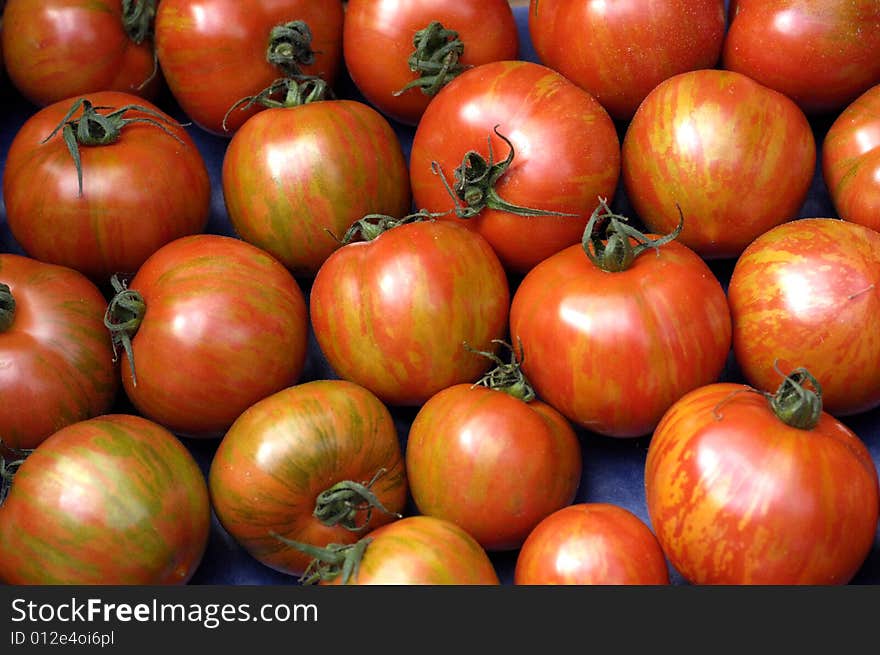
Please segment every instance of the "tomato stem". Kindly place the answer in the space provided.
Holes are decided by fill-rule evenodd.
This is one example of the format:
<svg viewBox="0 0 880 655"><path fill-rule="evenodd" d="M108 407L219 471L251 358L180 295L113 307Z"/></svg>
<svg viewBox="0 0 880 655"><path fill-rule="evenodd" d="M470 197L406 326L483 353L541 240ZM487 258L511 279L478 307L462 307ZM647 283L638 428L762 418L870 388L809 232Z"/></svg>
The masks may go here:
<svg viewBox="0 0 880 655"><path fill-rule="evenodd" d="M4 283L0 283L0 333L3 333L11 327L14 321L16 305L14 297L9 286Z"/></svg>
<svg viewBox="0 0 880 655"><path fill-rule="evenodd" d="M301 20L296 20L274 26L270 32L266 58L269 63L279 68L285 76L291 76L302 75L301 66L313 65L316 52L311 48L312 34L308 24Z"/></svg>
<svg viewBox="0 0 880 655"><path fill-rule="evenodd" d="M158 0L122 0L122 17L123 29L132 42L139 45L148 39L152 39L154 35L154 27L156 8ZM149 82L155 78L159 68L157 52L154 46L152 49L153 67L149 76L138 86L138 90L143 89Z"/></svg>
<svg viewBox="0 0 880 655"><path fill-rule="evenodd" d="M131 341L139 327L146 310L146 305L140 293L134 290L128 289L126 283L114 274L111 279L111 283L115 292L106 309L103 321L106 328L110 330L114 362L118 361L118 347L122 347L128 357L133 386L137 385L135 365Z"/></svg>
<svg viewBox="0 0 880 655"><path fill-rule="evenodd" d="M385 507L371 489L377 479L388 471L381 467L367 483L360 483L348 480L339 482L322 492L317 496L315 509L313 515L325 525L329 527L339 525L350 531L357 532L365 530L369 525L374 508L382 512L397 518L403 518L400 513L392 512ZM364 522L359 526L356 521L358 513L366 511Z"/></svg>
<svg viewBox="0 0 880 655"><path fill-rule="evenodd" d="M494 352L476 350L465 343L464 347L469 351L486 357L495 362L496 366L485 374L481 379L474 383L471 387L482 386L506 393L525 402L531 402L535 397L535 392L522 370L524 356L522 344L519 340L519 357L511 345L500 339L493 339L492 343L502 345L510 350L511 355L510 362L505 362Z"/></svg>
<svg viewBox="0 0 880 655"><path fill-rule="evenodd" d="M434 220L450 212L432 213L422 209L417 212L398 218L382 214L369 214L352 224L340 241L344 245L352 242L359 237L364 241L371 241L387 231L409 223Z"/></svg>
<svg viewBox="0 0 880 655"><path fill-rule="evenodd" d="M342 575L342 584L347 584L353 575L356 578L362 558L367 547L371 541L370 537L365 537L353 544L331 544L321 547L285 538L274 532L269 533L283 543L308 555L313 558L299 580L304 585L314 584L323 581L331 581Z"/></svg>
<svg viewBox="0 0 880 655"><path fill-rule="evenodd" d="M439 21L433 21L424 28L415 33L413 43L415 49L408 58L408 65L411 71L420 75L392 95L398 96L413 88L419 88L424 95L433 97L440 89L466 69L466 67L458 62L464 51L464 44L458 37L458 32L445 28Z"/></svg>
<svg viewBox="0 0 880 655"><path fill-rule="evenodd" d="M784 376L784 380L780 385L775 394L766 394L773 411L778 418L788 425L803 430L811 430L817 425L822 413L821 386L817 379L806 369L801 367ZM804 383L809 383L812 389L806 387Z"/></svg>
<svg viewBox="0 0 880 655"><path fill-rule="evenodd" d="M13 479L17 471L34 449L18 449L7 446L0 439L0 507L4 503L12 486ZM16 458L10 461L5 453L9 453Z"/></svg>
<svg viewBox="0 0 880 655"><path fill-rule="evenodd" d="M224 131L228 131L227 122L229 116L236 108L244 111L257 104L272 108L290 108L335 97L327 82L318 76L299 75L291 77L279 78L257 94L240 99L229 108L223 118L222 125Z"/></svg>

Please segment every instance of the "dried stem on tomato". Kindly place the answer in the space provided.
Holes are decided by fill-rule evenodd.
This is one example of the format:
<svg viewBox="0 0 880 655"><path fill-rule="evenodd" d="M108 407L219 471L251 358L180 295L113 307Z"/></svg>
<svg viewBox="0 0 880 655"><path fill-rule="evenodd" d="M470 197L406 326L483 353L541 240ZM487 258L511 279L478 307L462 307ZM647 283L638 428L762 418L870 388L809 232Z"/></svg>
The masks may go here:
<svg viewBox="0 0 880 655"><path fill-rule="evenodd" d="M408 58L408 65L411 71L420 75L392 95L398 96L413 88L419 88L426 96L434 96L440 89L466 69L459 61L464 51L464 44L458 37L458 32L445 28L439 21L434 21L414 34L413 44L415 49Z"/></svg>
<svg viewBox="0 0 880 655"><path fill-rule="evenodd" d="M274 532L269 533L281 542L306 554L313 558L299 580L304 585L315 584L322 581L331 581L342 575L342 584L347 584L352 578L357 576L358 570L365 551L372 540L368 537L364 537L355 543L350 545L332 544L322 547L300 542L283 537Z"/></svg>
<svg viewBox="0 0 880 655"><path fill-rule="evenodd" d="M495 362L497 365L471 386L481 386L506 393L525 402L531 402L535 397L535 392L522 370L522 364L525 359L521 342L519 344L519 356L510 344L500 339L493 339L492 342L503 346L509 349L511 354L509 362L504 362L495 352L475 350L465 343L465 349L488 358Z"/></svg>
<svg viewBox="0 0 880 655"><path fill-rule="evenodd" d="M129 364L133 386L137 384L135 365L131 342L141 323L146 310L146 305L140 293L127 287L126 283L115 274L110 281L115 292L106 309L103 321L105 326L110 331L115 363L118 359L120 346L129 358Z"/></svg>
<svg viewBox="0 0 880 655"><path fill-rule="evenodd" d="M346 480L335 484L318 495L313 515L325 525L331 527L338 525L352 532L362 531L368 527L374 509L397 518L402 518L401 514L388 510L371 490L377 479L387 472L385 468L380 468L368 482L362 483ZM366 515L363 522L359 526L356 521L358 514L365 511Z"/></svg>

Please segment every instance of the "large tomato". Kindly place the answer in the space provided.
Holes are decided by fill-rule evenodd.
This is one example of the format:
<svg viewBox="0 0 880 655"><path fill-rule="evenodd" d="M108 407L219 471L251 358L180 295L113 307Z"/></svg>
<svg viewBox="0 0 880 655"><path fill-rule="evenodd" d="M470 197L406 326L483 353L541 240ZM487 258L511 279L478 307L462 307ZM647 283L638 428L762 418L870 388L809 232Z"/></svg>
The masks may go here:
<svg viewBox="0 0 880 655"><path fill-rule="evenodd" d="M875 0L731 0L729 28L724 45L721 64L726 68L740 72L763 84L789 96L808 114L830 113L841 109L870 87L880 82L880 4Z"/></svg>
<svg viewBox="0 0 880 655"><path fill-rule="evenodd" d="M558 71L596 97L615 119L629 120L645 96L661 81L685 71L715 67L720 55L725 33L725 12L723 0L643 0L623 2L585 2L581 0L531 0L528 21L529 33L536 52L542 63Z"/></svg>
<svg viewBox="0 0 880 655"><path fill-rule="evenodd" d="M85 277L72 269L44 263L14 254L0 254L0 397L0 439L4 445L19 449L32 449L54 432L69 424L105 413L112 407L119 384L110 339L102 322L106 301L97 287Z"/></svg>
<svg viewBox="0 0 880 655"><path fill-rule="evenodd" d="M132 280L111 301L106 318L119 352L123 384L129 399L142 414L178 433L193 436L215 437L228 428L240 413L259 400L297 382L304 368L308 327L305 298L294 277L271 255L245 242L227 236L204 234L180 238L162 247L144 263Z"/></svg>
<svg viewBox="0 0 880 655"><path fill-rule="evenodd" d="M3 193L10 231L26 253L37 259L70 267L82 272L103 287L114 273L133 274L154 251L175 238L199 232L206 226L210 210L211 188L207 167L197 147L184 128L156 106L131 94L119 92L99 92L87 95L89 106L74 98L57 102L30 116L16 134L8 152L3 179ZM79 153L80 166L71 155L66 136ZM76 136L84 126L88 126L89 139Z"/></svg>
<svg viewBox="0 0 880 655"><path fill-rule="evenodd" d="M248 111L235 111L223 122L229 110L242 99L253 96L269 86L277 78L301 73L320 76L332 85L342 65L342 37L344 9L340 0L188 0L161 0L156 14L155 35L158 58L169 88L184 112L197 124L209 132L230 136L250 116L263 107L254 104Z"/></svg>
<svg viewBox="0 0 880 655"><path fill-rule="evenodd" d="M454 384L476 380L488 367L489 359L463 348L465 342L472 348L487 351L496 349L492 341L505 337L510 299L508 280L498 259L485 238L451 221L417 220L389 228L368 240L351 242L331 254L315 276L310 295L310 317L317 343L336 374L365 387L391 405L420 405L437 392ZM365 220L364 232L369 234L374 226Z"/></svg>
<svg viewBox="0 0 880 655"><path fill-rule="evenodd" d="M518 554L514 572L514 583L518 585L547 585L554 584L577 585L665 585L669 583L669 574L665 556L655 536L644 522L629 510L612 503L577 503L558 510L541 521L528 536Z"/></svg>
<svg viewBox="0 0 880 655"><path fill-rule="evenodd" d="M508 271L523 273L545 258L579 241L598 197L613 197L620 174L620 144L614 123L596 99L550 68L524 60L487 63L467 70L444 87L431 101L415 131L410 161L410 174L416 207L434 212L453 212L447 218L457 220L486 237Z"/></svg>
<svg viewBox="0 0 880 655"><path fill-rule="evenodd" d="M210 507L206 479L190 453L173 434L151 421L132 415L108 414L67 426L46 439L24 461L15 474L5 501L0 506L0 578L8 584L151 585L187 583L199 565L209 539Z"/></svg>
<svg viewBox="0 0 880 655"><path fill-rule="evenodd" d="M806 198L816 168L816 146L812 130L803 112L789 98L742 75L731 71L703 70L679 74L660 83L644 100L627 128L622 147L622 172L627 195L640 219L654 232L669 233L680 219L675 205L679 205L687 218L680 240L705 258L730 258L738 256L752 240L770 228L796 216Z"/></svg>
<svg viewBox="0 0 880 655"><path fill-rule="evenodd" d="M704 386L681 398L664 417L649 443L645 472L646 500L650 519L665 555L684 578L696 584L845 584L854 576L872 548L878 521L878 475L869 452L857 435L821 408L821 400L806 383L809 378L797 370L786 377L774 398L743 385L721 383Z"/></svg>
<svg viewBox="0 0 880 655"><path fill-rule="evenodd" d="M155 98L161 86L161 77L155 60L152 35L156 0L125 1L121 0L7 0L3 13L2 50L6 70L14 86L32 103L43 106L75 96L108 90L120 91L147 98Z"/></svg>
<svg viewBox="0 0 880 655"><path fill-rule="evenodd" d="M368 101L388 116L404 124L415 125L436 92L462 71L473 66L494 61L517 59L519 40L513 12L507 0L365 0L351 0L347 4L343 36L344 59L353 82Z"/></svg>
<svg viewBox="0 0 880 655"><path fill-rule="evenodd" d="M839 416L861 412L880 405L880 234L862 225L831 218L810 218L789 222L764 233L748 247L737 261L730 279L728 293L733 321L733 345L736 359L747 382L765 392L775 389L779 381L778 367L787 370L797 366L807 367L822 385L824 407L829 413Z"/></svg>
<svg viewBox="0 0 880 655"><path fill-rule="evenodd" d="M281 572L303 574L311 558L301 551L287 547L271 534L318 546L353 543L369 531L398 517L407 500L406 476L397 431L390 413L374 395L358 385L340 380L318 380L290 387L255 403L238 418L221 441L210 467L209 482L212 504L220 522L230 535L259 561Z"/></svg>
<svg viewBox="0 0 880 655"><path fill-rule="evenodd" d="M398 137L385 118L367 104L350 100L329 100L290 107L270 108L250 118L231 139L223 159L222 176L223 194L231 224L241 237L271 253L297 275L312 277L330 253L340 246L339 240L353 223L368 214L405 215L411 208L411 196L407 164Z"/></svg>
<svg viewBox="0 0 880 655"><path fill-rule="evenodd" d="M880 84L877 84L859 97L837 117L826 134L822 148L822 169L824 179L839 217L880 231Z"/></svg>

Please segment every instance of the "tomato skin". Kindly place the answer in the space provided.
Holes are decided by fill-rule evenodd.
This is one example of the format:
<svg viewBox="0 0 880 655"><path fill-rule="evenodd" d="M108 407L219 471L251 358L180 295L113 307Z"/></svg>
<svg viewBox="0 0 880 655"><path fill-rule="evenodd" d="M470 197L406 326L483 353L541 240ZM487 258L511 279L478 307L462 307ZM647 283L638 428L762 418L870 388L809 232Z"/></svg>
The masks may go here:
<svg viewBox="0 0 880 655"><path fill-rule="evenodd" d="M211 185L206 165L195 143L182 126L152 103L127 93L99 92L87 96L94 106L120 108L133 103L158 112L165 118L164 129L140 122L123 126L118 142L105 146L80 147L82 166L82 197L79 193L76 167L60 132L45 143L41 143L60 123L77 99L61 100L37 112L22 125L10 145L3 180L3 191L9 227L16 240L30 257L76 269L103 287L114 273L133 273L157 248L179 237L200 232L206 225L210 211ZM126 112L128 118L147 117L141 111Z"/></svg>
<svg viewBox="0 0 880 655"><path fill-rule="evenodd" d="M162 86L161 75L153 76L154 67L153 42L149 37L138 45L125 32L122 17L122 2L118 0L7 0L3 11L2 52L8 77L13 84L30 102L41 107L75 96L103 91L119 91L154 100Z"/></svg>
<svg viewBox="0 0 880 655"><path fill-rule="evenodd" d="M832 124L825 136L822 148L822 167L824 179L839 217L880 231L880 84L876 84L845 108Z"/></svg>
<svg viewBox="0 0 880 655"><path fill-rule="evenodd" d="M271 28L295 20L305 20L312 34L312 48L315 52L314 63L301 68L304 73L321 77L331 84L335 81L342 63L343 4L338 0L250 0L244 3L239 0L162 0L158 6L155 25L155 38L158 57L169 88L182 109L196 124L212 134L230 136L252 115L262 108L257 105L246 111L232 111L224 129L223 120L228 111L240 100L257 94L283 75L282 70L265 60Z"/></svg>
<svg viewBox="0 0 880 655"><path fill-rule="evenodd" d="M67 426L50 436L27 458L16 473L8 496L0 509L0 577L8 584L83 584L150 585L185 584L192 577L205 552L210 528L210 506L205 478L189 451L171 433L151 421L132 415L108 414Z"/></svg>
<svg viewBox="0 0 880 655"><path fill-rule="evenodd" d="M5 331L0 331L0 393L4 400L0 405L0 436L4 445L21 449L32 449L61 427L108 412L115 400L119 384L110 340L103 323L105 300L98 288L84 276L73 270L13 254L0 254L0 282L9 286L16 304L12 325Z"/></svg>
<svg viewBox="0 0 880 655"><path fill-rule="evenodd" d="M138 384L134 385L126 352L119 359L125 392L140 413L179 434L197 437L217 437L251 404L298 381L304 367L308 326L305 298L295 279L275 258L248 243L222 235L204 234L181 238L161 248L146 261L127 287L140 293L146 306L145 316L131 341Z"/></svg>
<svg viewBox="0 0 880 655"><path fill-rule="evenodd" d="M407 125L416 125L432 97L415 87L398 96L393 95L419 76L409 69L407 60L414 49L413 35L433 21L439 21L445 28L456 31L465 48L458 63L468 67L495 61L517 59L519 40L513 12L507 0L411 0L403 3L398 0L349 0L346 10L343 37L344 60L352 80L367 101L394 120Z"/></svg>
<svg viewBox="0 0 880 655"><path fill-rule="evenodd" d="M622 171L626 192L637 214L651 231L668 234L679 222L678 204L686 219L680 241L705 258L730 258L738 256L749 242L772 227L795 217L807 196L816 167L816 147L812 129L802 111L785 96L759 84L738 73L718 70L702 70L677 75L659 84L641 104L627 130L622 145Z"/></svg>
<svg viewBox="0 0 880 655"><path fill-rule="evenodd" d="M725 13L723 0L648 0L602 3L573 0L531 0L528 18L529 33L535 50L542 63L558 71L594 96L615 119L630 120L639 104L656 85L673 75L692 70L713 68L719 60L725 33Z"/></svg>
<svg viewBox="0 0 880 655"><path fill-rule="evenodd" d="M789 96L809 115L829 114L838 111L880 80L880 6L873 0L731 0L730 5L730 21L722 56L722 67L740 72L763 84Z"/></svg>
<svg viewBox="0 0 880 655"><path fill-rule="evenodd" d="M364 103L348 100L332 100L288 108L268 109L248 120L230 141L223 160L222 177L223 194L231 224L241 237L271 253L296 275L312 277L329 254L340 246L339 240L352 224L368 214L406 215L412 205L407 164L397 134L379 113Z"/></svg>
<svg viewBox="0 0 880 655"><path fill-rule="evenodd" d="M412 423L406 447L406 464L411 493L420 513L449 520L463 528L488 551L512 550L520 547L530 532L543 518L574 500L580 480L582 465L580 444L572 427L560 413L538 399L526 402L501 391L464 383L447 388L435 395L422 406Z"/></svg>
<svg viewBox="0 0 880 655"><path fill-rule="evenodd" d="M254 557L271 568L290 574L303 574L310 560L304 553L284 545L269 533L274 531L286 538L323 547L330 543L349 544L395 517L374 508L366 525L366 511L358 512L357 525L365 525L365 530L356 532L342 526L328 527L312 515L319 494L340 481L368 482L381 468L386 470L370 488L390 512L402 513L407 499L407 486L402 453L392 415L375 396L360 386L341 380L318 380L287 388L254 404L239 417L223 438L212 461L209 477L212 505L223 527Z"/></svg>
<svg viewBox="0 0 880 655"><path fill-rule="evenodd" d="M639 518L627 509L608 503L580 503L559 509L541 521L528 536L518 554L514 572L514 585L669 585L669 574L664 553L650 528Z"/></svg>
<svg viewBox="0 0 880 655"><path fill-rule="evenodd" d="M880 357L880 234L861 225L831 218L808 218L787 223L765 233L746 249L735 265L728 289L733 325L733 344L735 356L746 381L754 387L767 391L775 390L781 380L776 368L784 370L799 366L807 367L821 384L823 405L828 412L836 416L858 413L880 405L880 372L876 364Z"/></svg>
<svg viewBox="0 0 880 655"><path fill-rule="evenodd" d="M598 197L613 199L620 172L620 144L614 123L598 102L590 95L550 68L527 61L508 61L483 64L461 74L441 90L430 103L415 131L410 161L410 175L415 205L433 212L446 212L454 209L454 203L440 177L431 168L436 160L450 183L466 152L476 151L489 160L488 140L490 136L495 162L503 160L509 152L508 145L492 131L497 124L499 132L512 141L515 153L511 166L495 186L499 196L510 203L535 209L576 214L572 216L523 216L487 207L470 219L460 219L451 214L444 219L459 222L487 238L507 270L523 274L545 258L574 243L579 243L590 215L598 203Z"/></svg>
<svg viewBox="0 0 880 655"><path fill-rule="evenodd" d="M811 584L816 585L845 584L855 575L873 545L878 518L878 475L866 446L842 423L823 411L817 426L809 431L788 426L774 416L765 397L740 384L720 383L699 388L678 401L662 419L649 444L645 472L646 498L649 515L659 541L671 564L693 584Z"/></svg>
<svg viewBox="0 0 880 655"><path fill-rule="evenodd" d="M581 245L572 246L539 264L522 280L513 297L510 315L511 338L527 353L522 369L540 397L580 427L612 437L635 437L649 434L671 404L689 390L717 379L724 367L731 344L730 314L723 289L704 261L688 248L674 241L636 257L630 269L610 274L591 263Z"/></svg>
<svg viewBox="0 0 880 655"><path fill-rule="evenodd" d="M405 224L386 231L372 241L351 243L331 254L315 276L310 293L310 317L317 343L335 373L372 391L386 404L418 406L439 391L453 384L476 380L488 367L489 359L466 350L463 343L484 352L496 348L491 340L505 337L510 299L508 281L500 263L486 240L454 222L429 220Z"/></svg>

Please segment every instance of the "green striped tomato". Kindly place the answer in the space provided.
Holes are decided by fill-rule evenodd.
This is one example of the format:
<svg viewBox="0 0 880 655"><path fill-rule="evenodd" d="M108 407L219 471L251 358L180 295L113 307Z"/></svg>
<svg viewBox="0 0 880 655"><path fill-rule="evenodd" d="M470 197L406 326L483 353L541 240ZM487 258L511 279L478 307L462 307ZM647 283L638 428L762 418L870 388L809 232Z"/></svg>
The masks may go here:
<svg viewBox="0 0 880 655"><path fill-rule="evenodd" d="M54 433L30 454L15 474L7 497L0 507L0 579L9 584L110 584L153 585L186 583L197 569L206 547L210 528L210 505L205 478L192 456L174 435L146 418L115 413L75 423Z"/></svg>

